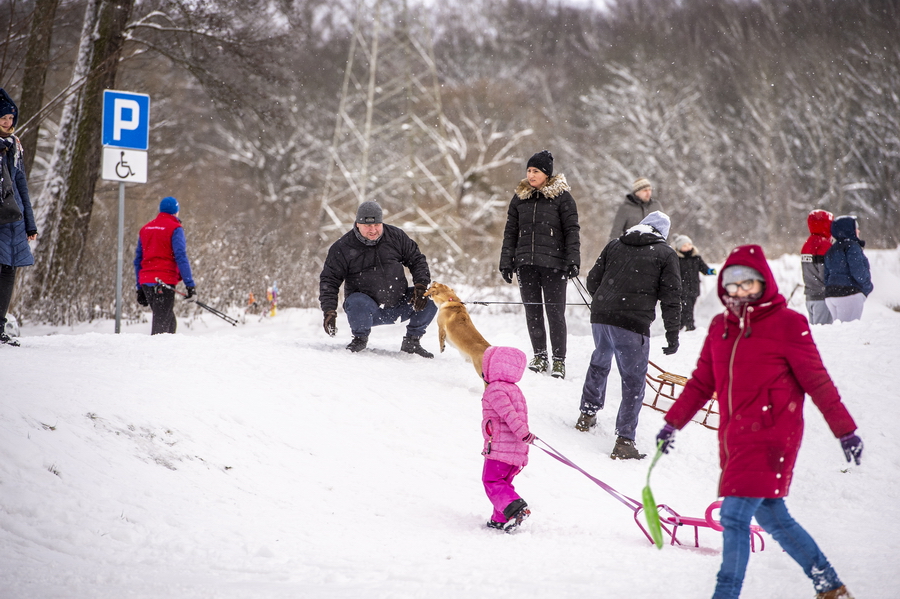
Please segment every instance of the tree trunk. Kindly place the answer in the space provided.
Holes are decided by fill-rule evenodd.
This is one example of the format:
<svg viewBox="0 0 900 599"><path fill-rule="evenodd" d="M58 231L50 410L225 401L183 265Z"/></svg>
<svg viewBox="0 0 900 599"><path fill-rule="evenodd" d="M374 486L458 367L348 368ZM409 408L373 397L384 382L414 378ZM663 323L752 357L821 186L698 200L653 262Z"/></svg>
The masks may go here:
<svg viewBox="0 0 900 599"><path fill-rule="evenodd" d="M30 311L44 320L55 323L69 322L76 318L77 307L70 305L73 287L78 284L80 265L89 229L95 186L99 174L101 157L102 91L115 86L117 67L124 41L124 32L135 0L90 0L86 7L80 46L71 85L81 87L66 103L61 121L59 134L44 188L37 202L37 218L42 237L37 249L36 264L30 285Z"/></svg>
<svg viewBox="0 0 900 599"><path fill-rule="evenodd" d="M53 26L59 0L36 0L28 41L23 78L22 93L19 105L19 123L24 124L41 110L46 78L49 67L49 60ZM38 143L39 126L42 119L36 118L27 128L20 137L24 150L24 166L27 173L31 172Z"/></svg>

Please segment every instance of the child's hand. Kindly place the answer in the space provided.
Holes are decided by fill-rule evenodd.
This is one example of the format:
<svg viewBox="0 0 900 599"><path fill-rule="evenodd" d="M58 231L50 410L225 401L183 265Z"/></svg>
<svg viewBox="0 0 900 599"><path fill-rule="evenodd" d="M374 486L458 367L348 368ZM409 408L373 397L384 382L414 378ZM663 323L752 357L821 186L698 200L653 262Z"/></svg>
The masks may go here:
<svg viewBox="0 0 900 599"><path fill-rule="evenodd" d="M533 433L529 432L522 440L524 442L528 444L532 444L536 438L536 437Z"/></svg>

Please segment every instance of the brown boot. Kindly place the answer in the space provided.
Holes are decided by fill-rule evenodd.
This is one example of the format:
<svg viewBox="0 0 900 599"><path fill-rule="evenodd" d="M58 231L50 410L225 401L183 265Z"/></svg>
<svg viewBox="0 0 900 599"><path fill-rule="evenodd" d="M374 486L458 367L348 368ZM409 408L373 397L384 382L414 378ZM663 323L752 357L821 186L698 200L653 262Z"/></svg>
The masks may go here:
<svg viewBox="0 0 900 599"><path fill-rule="evenodd" d="M618 436L613 452L610 455L611 459L618 459L622 460L631 459L643 459L646 455L639 452L636 447L633 440Z"/></svg>
<svg viewBox="0 0 900 599"><path fill-rule="evenodd" d="M846 586L843 585L835 589L825 592L819 593L816 595L816 599L853 599L853 597L847 589Z"/></svg>

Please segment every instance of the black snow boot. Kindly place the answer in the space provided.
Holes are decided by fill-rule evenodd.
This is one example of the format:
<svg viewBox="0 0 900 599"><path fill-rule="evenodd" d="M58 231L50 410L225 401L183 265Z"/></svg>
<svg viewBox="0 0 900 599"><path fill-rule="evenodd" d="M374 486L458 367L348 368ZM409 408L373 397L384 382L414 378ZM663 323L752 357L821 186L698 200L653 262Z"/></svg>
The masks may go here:
<svg viewBox="0 0 900 599"><path fill-rule="evenodd" d="M434 358L434 355L423 348L420 343L420 337L414 337L406 335L403 339L401 347L401 351L406 353L415 354L425 358Z"/></svg>
<svg viewBox="0 0 900 599"><path fill-rule="evenodd" d="M354 336L352 340L345 349L355 353L364 350L367 346L368 336Z"/></svg>
<svg viewBox="0 0 900 599"><path fill-rule="evenodd" d="M638 451L633 440L618 436L614 449L610 456L613 459L618 459L622 460L631 459L643 459L646 455Z"/></svg>
<svg viewBox="0 0 900 599"><path fill-rule="evenodd" d="M504 515L508 520L505 524L504 529L507 533L511 532L519 527L525 519L529 517L531 513L525 501L520 498L510 503L504 510Z"/></svg>

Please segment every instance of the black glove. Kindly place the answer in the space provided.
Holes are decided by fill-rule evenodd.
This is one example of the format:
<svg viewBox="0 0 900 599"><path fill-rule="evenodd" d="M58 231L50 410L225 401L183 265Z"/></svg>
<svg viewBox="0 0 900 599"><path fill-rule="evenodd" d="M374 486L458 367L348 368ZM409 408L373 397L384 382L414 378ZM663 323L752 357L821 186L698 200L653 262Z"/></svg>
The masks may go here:
<svg viewBox="0 0 900 599"><path fill-rule="evenodd" d="M428 287L425 283L416 283L414 286L414 294L410 301L415 312L419 312L425 308L427 304L427 299L424 295Z"/></svg>
<svg viewBox="0 0 900 599"><path fill-rule="evenodd" d="M536 437L533 433L529 432L525 437L523 437L522 441L528 444L532 444L535 441Z"/></svg>
<svg viewBox="0 0 900 599"><path fill-rule="evenodd" d="M668 346L663 348L663 353L666 355L671 355L677 352L679 345L679 334L677 330L675 331L666 331L666 339L668 343Z"/></svg>
<svg viewBox="0 0 900 599"><path fill-rule="evenodd" d="M195 296L195 287L193 286L187 286L186 289L187 293L185 297L187 299L188 299Z"/></svg>
<svg viewBox="0 0 900 599"><path fill-rule="evenodd" d="M855 461L856 465L860 465L861 461L861 456L863 449L863 442L854 432L841 437L840 442L846 458L847 462Z"/></svg>
<svg viewBox="0 0 900 599"><path fill-rule="evenodd" d="M657 445L662 452L667 454L670 448L674 447L674 438L676 430L674 426L667 423L656 436Z"/></svg>
<svg viewBox="0 0 900 599"><path fill-rule="evenodd" d="M506 283L512 284L513 280L513 270L510 268L501 268L500 271L502 276Z"/></svg>
<svg viewBox="0 0 900 599"><path fill-rule="evenodd" d="M578 265L573 264L568 266L566 274L568 278L576 278L579 274L579 269Z"/></svg>
<svg viewBox="0 0 900 599"><path fill-rule="evenodd" d="M325 331L329 336L334 337L337 331L336 324L336 318L337 314L335 310L329 310L324 313L324 319L323 326Z"/></svg>
<svg viewBox="0 0 900 599"><path fill-rule="evenodd" d="M144 306L149 306L149 302L144 292L143 287L138 287L136 291L136 300L139 305Z"/></svg>

